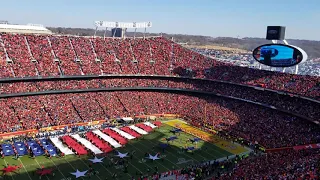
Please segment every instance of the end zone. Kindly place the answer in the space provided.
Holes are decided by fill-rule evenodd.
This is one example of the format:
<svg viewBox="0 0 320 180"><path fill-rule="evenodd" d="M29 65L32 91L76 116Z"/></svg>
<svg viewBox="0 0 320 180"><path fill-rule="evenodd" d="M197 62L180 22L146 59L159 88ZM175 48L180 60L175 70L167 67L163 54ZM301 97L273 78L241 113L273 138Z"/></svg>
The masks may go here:
<svg viewBox="0 0 320 180"><path fill-rule="evenodd" d="M238 155L247 154L251 152L252 150L237 143L235 143L225 140L221 138L216 135L205 132L197 128L193 127L185 122L181 120L177 119L174 120L164 121L164 123L170 126L174 127L179 128L185 132L197 137L201 138L203 140L211 143L218 147L227 151L233 154Z"/></svg>

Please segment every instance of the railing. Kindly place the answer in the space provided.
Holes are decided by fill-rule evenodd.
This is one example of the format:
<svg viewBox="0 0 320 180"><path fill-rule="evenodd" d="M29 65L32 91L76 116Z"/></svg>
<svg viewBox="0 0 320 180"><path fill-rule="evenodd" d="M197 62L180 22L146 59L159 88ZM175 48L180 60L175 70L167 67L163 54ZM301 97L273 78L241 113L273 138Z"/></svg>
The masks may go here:
<svg viewBox="0 0 320 180"><path fill-rule="evenodd" d="M110 78L119 78L123 77L130 78L135 78L156 79L167 79L186 80L190 80L203 81L203 83L208 83L212 82L219 83L228 84L236 86L251 88L262 91L267 91L279 94L280 95L285 95L287 96L300 98L318 103L320 104L320 101L304 96L284 91L279 91L255 86L236 83L226 81L201 78L194 78L177 76L169 75L171 76L165 75L152 75L130 74L105 74L103 75L86 75L64 76L54 76L40 77L42 76L36 77L12 78L0 78L0 83L13 82L23 82L42 81L46 81L67 80L84 80Z"/></svg>

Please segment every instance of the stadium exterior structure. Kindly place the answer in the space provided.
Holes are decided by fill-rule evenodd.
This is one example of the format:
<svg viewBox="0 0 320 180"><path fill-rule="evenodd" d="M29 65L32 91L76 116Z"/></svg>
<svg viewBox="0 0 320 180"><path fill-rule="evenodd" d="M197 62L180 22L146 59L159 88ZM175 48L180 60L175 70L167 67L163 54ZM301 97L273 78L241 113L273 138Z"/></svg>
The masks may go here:
<svg viewBox="0 0 320 180"><path fill-rule="evenodd" d="M12 33L29 34L53 34L52 32L42 25L38 24L31 24L23 25L5 24L1 24L0 22L0 32L5 33Z"/></svg>

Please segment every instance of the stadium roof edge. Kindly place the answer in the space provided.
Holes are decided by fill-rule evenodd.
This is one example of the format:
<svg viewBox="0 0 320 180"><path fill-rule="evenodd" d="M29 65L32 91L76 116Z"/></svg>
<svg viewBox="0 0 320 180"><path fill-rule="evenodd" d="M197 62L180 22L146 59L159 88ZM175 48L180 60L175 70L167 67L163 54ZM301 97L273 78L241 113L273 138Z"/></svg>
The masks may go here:
<svg viewBox="0 0 320 180"><path fill-rule="evenodd" d="M29 25L31 24L26 25L22 25L6 24L0 24L0 32L4 32L19 33L35 33L48 34L52 34L52 32L50 30L43 26L39 25Z"/></svg>

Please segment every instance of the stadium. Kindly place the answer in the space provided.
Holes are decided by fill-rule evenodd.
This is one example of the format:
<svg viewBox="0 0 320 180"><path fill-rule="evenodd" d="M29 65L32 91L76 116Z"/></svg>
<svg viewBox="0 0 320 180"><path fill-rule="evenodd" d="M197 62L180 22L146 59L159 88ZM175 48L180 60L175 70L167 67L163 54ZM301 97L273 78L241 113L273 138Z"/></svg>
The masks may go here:
<svg viewBox="0 0 320 180"><path fill-rule="evenodd" d="M0 114L1 160L1 178L14 180L51 179L64 180L81 179L221 179L319 179L320 159L320 131L319 127L320 111L320 76L300 75L242 67L227 62L223 62L199 53L163 36L143 36L125 37L126 29L151 28L151 23L96 22L96 27L112 28L112 37L100 36L79 36L54 33L40 25L12 25L4 23L0 25L0 96L1 109Z"/></svg>

